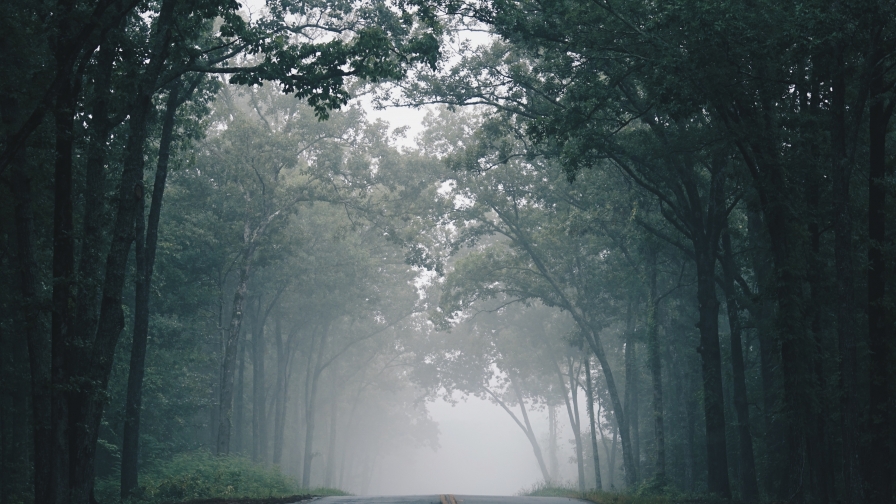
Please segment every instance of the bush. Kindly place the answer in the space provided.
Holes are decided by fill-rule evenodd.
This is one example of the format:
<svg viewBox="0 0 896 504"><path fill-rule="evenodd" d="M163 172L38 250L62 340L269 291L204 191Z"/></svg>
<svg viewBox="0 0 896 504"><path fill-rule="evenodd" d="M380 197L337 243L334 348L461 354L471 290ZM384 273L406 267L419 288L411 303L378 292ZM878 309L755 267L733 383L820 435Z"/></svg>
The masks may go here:
<svg viewBox="0 0 896 504"><path fill-rule="evenodd" d="M269 468L239 456L217 456L201 451L177 455L169 461L153 465L140 473L140 486L129 501L135 503L181 502L196 499L226 498L230 499L283 497L301 494L345 495L345 493L334 489L302 489L296 480L280 472L278 468ZM97 481L96 494L98 502L109 504L119 501L120 488L118 478L108 478Z"/></svg>
<svg viewBox="0 0 896 504"><path fill-rule="evenodd" d="M578 491L578 486L571 482L561 483L541 482L528 489L521 490L520 495L529 496L552 497L564 497L589 501L600 504L728 504L727 500L701 495L687 495L677 492L672 488L649 479L633 493L613 492L589 490L583 495Z"/></svg>

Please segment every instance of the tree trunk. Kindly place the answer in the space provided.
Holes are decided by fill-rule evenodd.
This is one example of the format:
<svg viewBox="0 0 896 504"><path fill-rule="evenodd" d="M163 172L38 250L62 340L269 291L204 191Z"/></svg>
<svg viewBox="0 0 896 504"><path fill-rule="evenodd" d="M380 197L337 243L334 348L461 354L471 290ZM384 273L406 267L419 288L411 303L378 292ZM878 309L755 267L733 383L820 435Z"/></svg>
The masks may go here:
<svg viewBox="0 0 896 504"><path fill-rule="evenodd" d="M289 371L292 360L293 346L292 342L298 332L291 332L284 342L282 336L281 317L275 317L275 330L277 349L277 374L275 392L275 402L273 452L273 464L279 466L282 460L285 426L286 413L288 398L288 386L291 373Z"/></svg>
<svg viewBox="0 0 896 504"><path fill-rule="evenodd" d="M616 468L615 463L616 463L617 443L618 435L619 431L616 429L613 434L613 438L609 457L609 461L611 469L610 474L610 486L611 490L616 488L614 485Z"/></svg>
<svg viewBox="0 0 896 504"><path fill-rule="evenodd" d="M725 295L730 335L734 403L737 420L740 462L739 461L741 485L744 501L753 502L758 500L759 496L752 439L751 435L741 332L741 326L739 308L736 298L734 279L735 266L730 236L726 229L722 236Z"/></svg>
<svg viewBox="0 0 896 504"><path fill-rule="evenodd" d="M540 446L532 428L525 405L522 393L515 381L511 380L511 386L518 401L524 424L523 428L532 447L544 479L546 482L550 481L550 475L547 469ZM502 403L501 404L509 413L509 409Z"/></svg>
<svg viewBox="0 0 896 504"><path fill-rule="evenodd" d="M551 482L559 481L559 467L557 439L557 428L556 407L553 405L548 406L549 420L549 430L548 463Z"/></svg>
<svg viewBox="0 0 896 504"><path fill-rule="evenodd" d="M94 86L95 99L93 104L90 122L90 141L88 146L84 195L84 204L80 255L78 269L76 316L74 330L79 341L90 341L97 329L99 296L102 286L102 254L106 246L103 233L108 220L105 215L106 211L106 168L109 146L109 136L113 125L108 113L115 48L110 40L113 32L117 34L120 30L113 30L104 40L97 57L97 76Z"/></svg>
<svg viewBox="0 0 896 504"><path fill-rule="evenodd" d="M167 0L162 3L154 30L149 62L141 76L129 121L129 132L118 194L118 207L111 235L111 241L106 261L99 315L96 334L92 341L79 342L85 349L76 353L69 347L66 366L71 376L85 385L70 393L67 407L68 421L68 451L58 453L60 460L66 460L69 465L69 500L74 504L87 504L93 501L94 467L97 440L105 404L104 399L111 373L116 345L125 322L121 302L127 271L127 261L133 236L137 207L143 203L141 178L144 168L144 146L147 135L147 126L157 79L162 71L168 52L175 2Z"/></svg>
<svg viewBox="0 0 896 504"><path fill-rule="evenodd" d="M245 337L238 339L238 352L239 356L234 401L234 414L235 418L234 423L235 428L233 453L245 454L245 434L246 432L244 419L245 415L245 395L246 397L245 384L246 354L246 340Z"/></svg>
<svg viewBox="0 0 896 504"><path fill-rule="evenodd" d="M35 502L51 502L51 471L53 454L51 440L50 350L44 335L43 319L40 314L37 292L37 265L34 240L34 219L31 186L31 182L23 166L25 151L20 151L12 160L12 183L15 205L17 255L21 286L21 300L23 324L27 342L30 374L32 419L32 429L34 457L33 487Z"/></svg>
<svg viewBox="0 0 896 504"><path fill-rule="evenodd" d="M218 422L218 432L216 444L216 455L227 455L230 451L231 421L233 404L234 382L234 375L238 342L244 311L247 286L250 275L251 265L255 249L255 244L250 237L249 222L247 221L244 227L244 243L241 258L238 283L232 303L231 318L225 343L224 356L222 367Z"/></svg>
<svg viewBox="0 0 896 504"><path fill-rule="evenodd" d="M784 472L781 461L786 452L784 426L782 422L780 384L780 350L778 341L773 336L774 309L773 282L771 267L771 260L767 255L768 244L763 232L763 226L760 213L748 205L747 214L748 235L750 247L757 251L752 256L752 267L758 288L759 300L751 313L759 340L760 368L763 395L764 449L768 461L764 466L764 475L761 479L764 483L765 493L770 496L782 497L784 484L783 478Z"/></svg>
<svg viewBox="0 0 896 504"><path fill-rule="evenodd" d="M587 340L599 362L606 381L616 422L623 453L623 464L625 468L625 481L628 488L634 488L637 483L637 470L632 445L629 435L627 419L609 363L600 341L595 333L591 332Z"/></svg>
<svg viewBox="0 0 896 504"><path fill-rule="evenodd" d="M891 431L894 424L893 414L894 388L893 384L894 340L891 315L888 310L886 295L887 257L885 253L887 212L886 204L887 176L886 141L888 124L896 102L894 98L887 99L884 90L888 87L881 69L876 69L872 77L870 93L871 97L869 123L869 177L868 222L869 241L867 275L868 289L868 343L870 352L868 421L870 438L867 458L864 468L866 474L869 502L885 502L893 497L891 449Z"/></svg>
<svg viewBox="0 0 896 504"><path fill-rule="evenodd" d="M67 81L62 87L57 97L54 111L55 127L54 203L53 222L51 353L51 383L52 455L50 501L59 504L70 502L71 460L69 410L70 395L66 391L71 388L72 366L69 358L73 332L71 312L74 265L73 207L72 196L73 172L73 144L74 110L77 93L73 88L75 84ZM60 58L57 63L65 66L65 60ZM63 74L64 68L57 68L57 74Z"/></svg>
<svg viewBox="0 0 896 504"><path fill-rule="evenodd" d="M581 439L581 429L577 403L577 397L578 386L574 372L572 359L568 359L568 367L569 391L567 392L564 382L563 376L559 366L556 367L568 415L571 427L573 431L576 449L576 458L579 493L584 495L585 491L585 481L583 451L583 445Z"/></svg>
<svg viewBox="0 0 896 504"><path fill-rule="evenodd" d="M648 358L651 375L653 392L653 408L655 441L656 445L655 476L656 483L661 486L665 485L666 475L663 392L659 339L658 306L656 252L652 248L649 252L648 277L649 289L647 321Z"/></svg>
<svg viewBox="0 0 896 504"><path fill-rule="evenodd" d="M623 451L624 464L626 468L626 483L629 488L633 488L637 481L636 454L632 454L632 445L629 433L629 424L627 420L627 415L623 408L613 374L599 335L600 331L595 328L586 317L584 312L580 312L566 296L563 290L555 280L526 236L519 228L502 217L513 229L515 242L524 249L540 273L551 285L554 292L561 301L561 306L572 316L598 360L603 371L615 417L618 424ZM492 210L499 211L493 205Z"/></svg>
<svg viewBox="0 0 896 504"><path fill-rule="evenodd" d="M139 435L144 372L149 320L149 295L155 259L162 201L168 171L176 110L181 103L179 82L175 82L170 91L163 120L148 226L144 226L144 204L137 204L136 231L136 258L135 313L132 347L128 379L121 461L121 499L126 499L138 485Z"/></svg>
<svg viewBox="0 0 896 504"><path fill-rule="evenodd" d="M319 380L322 370L323 356L326 350L326 346L330 324L328 320L321 329L319 342L315 351L313 339L311 351L314 356L314 364L310 374L310 381L306 386L307 393L306 398L305 423L306 423L305 440L302 473L302 488L310 488L310 483L313 454L313 440L315 425L315 418L316 410L315 406Z"/></svg>
<svg viewBox="0 0 896 504"><path fill-rule="evenodd" d="M625 374L625 410L628 421L628 428L631 437L632 469L634 473L631 478L627 475L627 485L630 478L633 486L641 481L640 435L639 402L640 396L637 363L637 345L635 341L633 301L630 301L627 314L624 352ZM622 450L625 451L625 445ZM628 472L628 466L625 471Z"/></svg>
<svg viewBox="0 0 896 504"><path fill-rule="evenodd" d="M587 411L589 419L589 423L595 476L595 487L598 491L603 489L602 480L600 470L600 463L597 436L596 425L599 420L595 418L594 405L594 399L590 361L590 355L585 355L585 362L586 387L587 405Z"/></svg>
<svg viewBox="0 0 896 504"><path fill-rule="evenodd" d="M708 491L729 500L731 493L728 472L721 359L718 329L719 303L715 291L715 254L711 243L699 244L695 243L695 251L697 262L697 293L699 309L699 317L700 345L697 352L701 355L703 386L703 399L706 428L706 440L708 479Z"/></svg>
<svg viewBox="0 0 896 504"><path fill-rule="evenodd" d="M338 411L338 396L333 396L330 405L330 422L328 436L327 463L324 482L324 487L330 488L332 484L336 463L335 459L336 449L336 440L338 425L338 419L337 415Z"/></svg>
<svg viewBox="0 0 896 504"><path fill-rule="evenodd" d="M266 316L257 318L253 332L252 345L253 393L252 434L253 432L252 457L254 461L267 462L267 419L265 415L266 397L265 360L266 346L264 330Z"/></svg>

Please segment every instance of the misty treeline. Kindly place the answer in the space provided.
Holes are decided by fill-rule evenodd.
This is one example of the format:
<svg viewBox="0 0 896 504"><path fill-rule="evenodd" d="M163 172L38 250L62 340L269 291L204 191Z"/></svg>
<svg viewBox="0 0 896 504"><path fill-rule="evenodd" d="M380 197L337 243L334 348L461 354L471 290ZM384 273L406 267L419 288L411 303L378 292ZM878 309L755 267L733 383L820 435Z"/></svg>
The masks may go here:
<svg viewBox="0 0 896 504"><path fill-rule="evenodd" d="M896 334L894 282L892 125L896 96L896 4L889 2L540 1L268 2L242 10L237 2L210 0L63 0L41 3L12 0L1 5L2 180L0 502L92 502L97 479L119 485L122 498L140 495L140 470L191 451L242 455L295 476L303 487L338 486L364 492L383 453L400 446L437 446L437 428L425 410L426 398L470 394L491 400L513 417L546 482L558 478L558 422L571 428L578 488L705 492L747 501L884 502L893 501ZM409 148L386 124L369 119L349 97L366 93L381 103L436 104ZM529 419L536 412L551 417L547 443Z"/></svg>

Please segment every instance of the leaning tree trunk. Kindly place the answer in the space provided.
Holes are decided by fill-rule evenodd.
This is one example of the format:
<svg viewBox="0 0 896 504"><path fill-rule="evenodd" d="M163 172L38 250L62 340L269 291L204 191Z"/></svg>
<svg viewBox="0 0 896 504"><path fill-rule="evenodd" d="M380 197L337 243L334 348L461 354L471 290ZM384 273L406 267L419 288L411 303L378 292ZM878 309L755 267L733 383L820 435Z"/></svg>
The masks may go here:
<svg viewBox="0 0 896 504"><path fill-rule="evenodd" d="M626 486L631 489L637 484L637 473L635 459L636 455L633 451L626 414L621 401L612 371L600 340L597 336L596 332L592 330L587 338L589 345L600 363L607 386L617 425L617 430L622 447ZM615 464L615 454L612 460ZM590 326L585 328L591 330Z"/></svg>
<svg viewBox="0 0 896 504"><path fill-rule="evenodd" d="M534 434L524 402L522 393L515 381L511 380L511 386L520 406L521 415L523 419L524 425L523 429L529 440L545 481L550 481L550 475L547 469L540 446ZM507 410L503 403L500 404Z"/></svg>

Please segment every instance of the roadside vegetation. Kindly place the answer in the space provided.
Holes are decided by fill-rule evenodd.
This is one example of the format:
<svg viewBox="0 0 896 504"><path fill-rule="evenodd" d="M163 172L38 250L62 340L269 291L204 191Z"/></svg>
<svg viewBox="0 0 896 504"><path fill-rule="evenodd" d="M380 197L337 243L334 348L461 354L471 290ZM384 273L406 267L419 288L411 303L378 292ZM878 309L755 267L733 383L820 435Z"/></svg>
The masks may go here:
<svg viewBox="0 0 896 504"><path fill-rule="evenodd" d="M599 504L717 504L739 502L710 497L705 495L689 495L680 493L668 487L659 490L648 485L644 485L634 492L619 492L591 489L582 494L574 482L556 483L549 483L541 482L529 488L521 490L519 495L523 496L546 497L563 497L575 499L581 499Z"/></svg>
<svg viewBox="0 0 896 504"><path fill-rule="evenodd" d="M336 486L360 495L385 492L384 461L414 448L439 448L439 427L427 411L428 400L475 396L489 401L512 418L544 481L576 481L573 493L603 503L701 502L702 494L749 502L877 504L896 501L896 123L896 2L645 0L3 0L0 4L0 463L0 503L103 504L296 495ZM373 116L364 104L430 108L418 127L395 128ZM548 436L530 417L548 415ZM588 488L628 492L590 494Z"/></svg>
<svg viewBox="0 0 896 504"><path fill-rule="evenodd" d="M170 503L220 499L229 501L247 499L268 501L274 498L294 498L298 500L314 496L350 495L346 492L332 488L302 488L298 480L281 472L277 467L266 467L243 456L232 455L219 457L204 451L198 451L179 455L170 460L147 468L141 475L141 484L127 502L134 503ZM115 502L120 494L119 478L115 476L98 480L96 487L96 497L99 502Z"/></svg>

